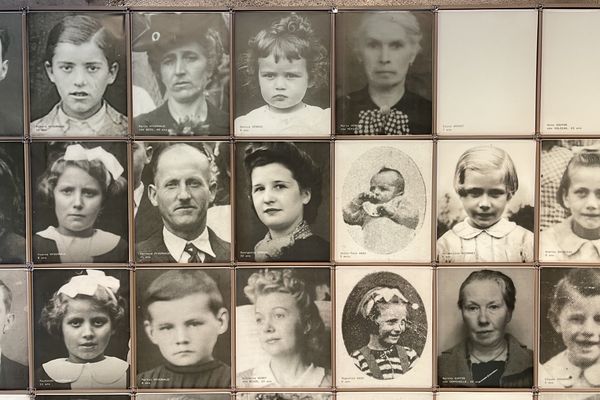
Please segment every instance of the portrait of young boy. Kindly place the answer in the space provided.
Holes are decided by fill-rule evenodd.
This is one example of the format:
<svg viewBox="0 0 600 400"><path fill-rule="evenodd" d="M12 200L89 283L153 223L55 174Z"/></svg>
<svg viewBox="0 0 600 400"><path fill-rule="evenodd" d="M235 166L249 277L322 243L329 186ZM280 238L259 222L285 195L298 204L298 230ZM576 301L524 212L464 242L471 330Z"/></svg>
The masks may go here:
<svg viewBox="0 0 600 400"><path fill-rule="evenodd" d="M229 321L229 307L227 301L230 297L230 285L229 271L225 269L207 271L196 269L173 269L166 271L139 271L138 276L138 325L138 346L138 364L137 387L144 388L227 388L231 385Z"/></svg>

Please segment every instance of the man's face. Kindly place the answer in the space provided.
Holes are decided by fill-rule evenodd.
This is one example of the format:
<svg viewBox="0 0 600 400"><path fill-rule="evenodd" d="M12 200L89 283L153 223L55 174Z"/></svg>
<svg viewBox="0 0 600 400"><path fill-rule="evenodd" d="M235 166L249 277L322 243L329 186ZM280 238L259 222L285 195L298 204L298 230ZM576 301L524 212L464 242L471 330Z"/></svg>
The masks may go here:
<svg viewBox="0 0 600 400"><path fill-rule="evenodd" d="M191 102L197 99L203 92L210 78L209 63L202 46L198 43L192 41L183 44L173 49L166 52L161 59L160 64L160 71L161 79L167 90L168 96L178 102L185 103Z"/></svg>
<svg viewBox="0 0 600 400"><path fill-rule="evenodd" d="M172 364L178 366L189 366L207 362L213 359L213 350L219 335L225 332L228 326L228 313L223 307L216 316L209 308L209 296L205 293L194 293L182 298L165 301L158 301L150 304L147 309L151 319L144 322L146 332L153 343L158 346L163 357Z"/></svg>
<svg viewBox="0 0 600 400"><path fill-rule="evenodd" d="M10 313L10 311L6 309L5 300L5 293L3 289L0 289L0 341L3 336L12 326L14 322L14 314Z"/></svg>
<svg viewBox="0 0 600 400"><path fill-rule="evenodd" d="M182 238L191 240L199 236L205 228L207 210L215 195L215 183L211 183L210 176L210 163L206 156L201 151L186 144L177 144L166 149L159 155L153 184L149 185L148 192L151 203L158 208L165 226L169 231Z"/></svg>
<svg viewBox="0 0 600 400"><path fill-rule="evenodd" d="M149 164L152 158L152 146L145 142L141 141L136 141L132 143L133 159L134 188L138 186L141 181L142 174L145 166Z"/></svg>
<svg viewBox="0 0 600 400"><path fill-rule="evenodd" d="M118 63L109 64L102 50L93 41L77 45L63 42L57 44L51 62L47 61L45 67L50 81L54 83L61 98L63 111L70 117L82 120L91 117L101 108L103 96L107 87L115 81L118 69Z"/></svg>
<svg viewBox="0 0 600 400"><path fill-rule="evenodd" d="M0 42L0 81L2 81L6 76L8 69L8 60L3 59L2 55L3 47L1 40Z"/></svg>

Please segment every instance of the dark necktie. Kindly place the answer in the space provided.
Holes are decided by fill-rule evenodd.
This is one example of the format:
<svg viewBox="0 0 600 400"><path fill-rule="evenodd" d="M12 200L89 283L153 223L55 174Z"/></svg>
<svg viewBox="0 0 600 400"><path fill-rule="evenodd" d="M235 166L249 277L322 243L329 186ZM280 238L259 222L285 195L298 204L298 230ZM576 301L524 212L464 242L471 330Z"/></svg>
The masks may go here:
<svg viewBox="0 0 600 400"><path fill-rule="evenodd" d="M188 261L188 263L199 263L203 262L200 256L201 251L193 244L190 242L185 245L184 251L190 255L190 257Z"/></svg>

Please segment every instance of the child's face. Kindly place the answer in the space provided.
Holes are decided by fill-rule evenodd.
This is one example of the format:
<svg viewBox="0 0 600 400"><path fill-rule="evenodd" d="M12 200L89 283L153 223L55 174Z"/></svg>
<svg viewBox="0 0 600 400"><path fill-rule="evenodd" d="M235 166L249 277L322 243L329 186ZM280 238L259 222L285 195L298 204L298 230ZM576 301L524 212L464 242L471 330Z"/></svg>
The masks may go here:
<svg viewBox="0 0 600 400"><path fill-rule="evenodd" d="M567 348L569 360L576 366L585 367L597 362L600 356L600 295L585 297L574 290L570 290L571 294L571 301L564 306L559 315L555 328L558 333L561 334L563 342Z"/></svg>
<svg viewBox="0 0 600 400"><path fill-rule="evenodd" d="M375 320L378 326L378 342L384 347L397 344L401 335L406 330L407 312L406 304L394 303L388 303L386 304L378 304L379 315Z"/></svg>
<svg viewBox="0 0 600 400"><path fill-rule="evenodd" d="M279 355L283 355L298 354L301 350L299 347L301 331L301 318L299 309L296 300L291 294L275 292L258 296L255 305L255 315L258 331L259 338L262 346L265 351L272 356Z"/></svg>
<svg viewBox="0 0 600 400"><path fill-rule="evenodd" d="M370 181L370 192L374 194L377 199L377 203L386 203L399 194L398 185L398 178L397 174L392 171L386 171L375 174Z"/></svg>
<svg viewBox="0 0 600 400"><path fill-rule="evenodd" d="M62 322L62 332L65 345L69 354L68 360L74 363L83 363L99 361L103 359L105 350L109 343L112 333L113 328L110 316L105 310L98 308L92 300L88 299L69 299L67 307L67 311L64 316Z"/></svg>
<svg viewBox="0 0 600 400"><path fill-rule="evenodd" d="M486 171L483 173L471 170L466 170L464 174L464 196L460 196L464 208L472 224L476 227L482 229L488 228L499 221L510 198L504 180L505 176L503 171L498 170L494 171Z"/></svg>
<svg viewBox="0 0 600 400"><path fill-rule="evenodd" d="M189 366L213 360L213 350L219 335L225 332L228 326L228 313L223 307L216 316L209 308L209 296L204 293L194 293L179 299L153 302L148 307L148 311L152 320L144 322L146 332L152 343L158 346L163 357L172 364L178 366Z"/></svg>
<svg viewBox="0 0 600 400"><path fill-rule="evenodd" d="M79 45L61 42L56 46L51 63L46 61L45 66L49 79L54 83L61 98L63 111L69 116L78 119L86 119L93 115L101 108L103 96L107 87L115 81L118 69L118 63L109 66L103 51L93 42L87 42Z"/></svg>
<svg viewBox="0 0 600 400"><path fill-rule="evenodd" d="M259 71L258 69L259 83L262 97L265 101L272 109L282 111L290 111L296 106L301 105L304 97L309 86L309 80L305 58L289 60L285 57L281 58L276 63L273 54L265 58L259 58L258 63Z"/></svg>
<svg viewBox="0 0 600 400"><path fill-rule="evenodd" d="M563 197L563 202L570 210L575 223L586 229L600 229L600 168L594 167L576 167L569 170L570 185L568 190Z"/></svg>

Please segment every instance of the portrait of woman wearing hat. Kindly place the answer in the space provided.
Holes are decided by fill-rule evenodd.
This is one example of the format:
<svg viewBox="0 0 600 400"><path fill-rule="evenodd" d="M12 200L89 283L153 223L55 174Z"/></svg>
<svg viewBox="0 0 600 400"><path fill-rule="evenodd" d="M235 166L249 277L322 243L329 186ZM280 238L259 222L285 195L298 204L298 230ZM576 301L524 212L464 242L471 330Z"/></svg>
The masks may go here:
<svg viewBox="0 0 600 400"><path fill-rule="evenodd" d="M139 13L133 18L133 52L132 63L134 118L134 133L139 136L214 135L229 136L228 94L229 58L226 47L229 41L229 22L227 13Z"/></svg>

